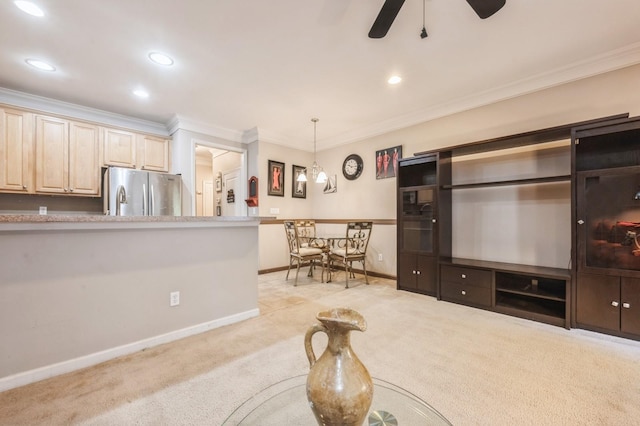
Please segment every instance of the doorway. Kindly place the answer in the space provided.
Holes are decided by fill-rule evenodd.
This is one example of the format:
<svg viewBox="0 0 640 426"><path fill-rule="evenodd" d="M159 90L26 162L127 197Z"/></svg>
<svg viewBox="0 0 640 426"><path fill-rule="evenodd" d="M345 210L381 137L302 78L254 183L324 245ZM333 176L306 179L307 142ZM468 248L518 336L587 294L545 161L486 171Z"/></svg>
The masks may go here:
<svg viewBox="0 0 640 426"><path fill-rule="evenodd" d="M196 216L246 216L247 210L244 201L246 197L246 185L241 185L244 181L243 172L246 168L244 164L246 151L235 151L221 147L209 145L205 143L194 143L195 157L195 210Z"/></svg>

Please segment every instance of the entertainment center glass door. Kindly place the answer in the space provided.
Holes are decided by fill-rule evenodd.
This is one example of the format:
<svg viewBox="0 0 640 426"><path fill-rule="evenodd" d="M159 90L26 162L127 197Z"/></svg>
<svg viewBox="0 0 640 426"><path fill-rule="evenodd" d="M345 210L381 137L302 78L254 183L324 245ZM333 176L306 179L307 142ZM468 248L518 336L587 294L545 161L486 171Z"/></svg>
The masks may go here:
<svg viewBox="0 0 640 426"><path fill-rule="evenodd" d="M402 201L402 220L400 225L402 234L401 250L404 251L420 252L424 254L433 254L435 246L435 231L434 233L436 208L435 201L435 187L423 187L415 189L404 189L401 191Z"/></svg>
<svg viewBox="0 0 640 426"><path fill-rule="evenodd" d="M625 168L583 172L578 173L578 220L579 266L580 270L598 270L611 269L633 271L640 271L640 167L625 167Z"/></svg>

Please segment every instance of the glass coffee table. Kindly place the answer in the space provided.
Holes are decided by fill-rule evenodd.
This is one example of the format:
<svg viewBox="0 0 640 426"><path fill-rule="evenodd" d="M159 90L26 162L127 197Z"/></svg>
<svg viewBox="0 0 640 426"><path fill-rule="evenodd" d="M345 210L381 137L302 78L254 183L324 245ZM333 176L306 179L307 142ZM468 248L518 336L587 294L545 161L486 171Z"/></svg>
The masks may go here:
<svg viewBox="0 0 640 426"><path fill-rule="evenodd" d="M280 426L285 425L313 426L317 424L308 402L306 394L306 383L307 375L300 375L277 383L261 391L247 400L228 417L223 424L231 426L240 425ZM449 421L428 404L409 392L391 383L373 377L374 389L373 400L364 426L409 426L432 425L452 425Z"/></svg>

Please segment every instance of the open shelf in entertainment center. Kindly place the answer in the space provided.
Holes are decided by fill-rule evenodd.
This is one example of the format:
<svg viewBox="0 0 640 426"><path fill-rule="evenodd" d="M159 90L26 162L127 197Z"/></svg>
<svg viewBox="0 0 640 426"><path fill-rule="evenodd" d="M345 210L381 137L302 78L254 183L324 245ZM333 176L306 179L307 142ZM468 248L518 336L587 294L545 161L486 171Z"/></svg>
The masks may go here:
<svg viewBox="0 0 640 426"><path fill-rule="evenodd" d="M538 184L560 182L570 182L572 176L568 175L541 177L519 179L514 179L497 181L483 182L459 184L454 184L442 185L440 189L453 189L474 188L489 187L502 186L521 185Z"/></svg>
<svg viewBox="0 0 640 426"><path fill-rule="evenodd" d="M493 299L490 309L497 312L569 328L570 322L570 292L571 272L567 269L469 259L453 258L442 258L439 264L462 268L469 268L490 271L492 276L491 288Z"/></svg>

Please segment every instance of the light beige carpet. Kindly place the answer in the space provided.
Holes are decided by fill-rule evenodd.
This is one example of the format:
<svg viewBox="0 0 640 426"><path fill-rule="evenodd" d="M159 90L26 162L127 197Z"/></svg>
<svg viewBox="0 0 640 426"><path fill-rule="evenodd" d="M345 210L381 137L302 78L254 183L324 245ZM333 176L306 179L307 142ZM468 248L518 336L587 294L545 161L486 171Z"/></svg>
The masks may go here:
<svg viewBox="0 0 640 426"><path fill-rule="evenodd" d="M351 289L344 289L342 282L322 284L301 274L297 288L283 281L284 273L260 275L261 316L250 320L145 351L91 368L0 394L0 424L167 425L219 425L237 406L260 390L276 382L309 371L302 339L307 327L315 322L315 313L328 307L349 306L361 312L369 324L365 333L352 332L352 347L373 376L401 386L428 402L455 425L632 425L640 422L640 343L581 330L569 330L440 301L433 298L395 290L393 282L373 279L368 287L359 278ZM321 332L313 338L317 354L322 352L326 340Z"/></svg>

